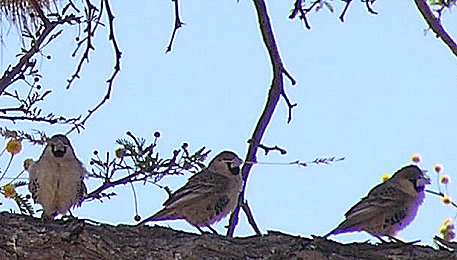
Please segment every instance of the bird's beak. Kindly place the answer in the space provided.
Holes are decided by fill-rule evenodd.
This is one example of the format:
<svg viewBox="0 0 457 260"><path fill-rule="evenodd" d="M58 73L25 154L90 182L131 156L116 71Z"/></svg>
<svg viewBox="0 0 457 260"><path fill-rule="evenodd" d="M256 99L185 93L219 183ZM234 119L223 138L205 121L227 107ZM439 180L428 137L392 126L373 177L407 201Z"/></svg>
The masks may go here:
<svg viewBox="0 0 457 260"><path fill-rule="evenodd" d="M431 180L429 176L425 173L424 173L423 177L417 180L417 186L424 186L430 184L431 184Z"/></svg>
<svg viewBox="0 0 457 260"><path fill-rule="evenodd" d="M232 165L233 163L233 167L240 167L242 165L243 161L241 158L237 157L233 160Z"/></svg>

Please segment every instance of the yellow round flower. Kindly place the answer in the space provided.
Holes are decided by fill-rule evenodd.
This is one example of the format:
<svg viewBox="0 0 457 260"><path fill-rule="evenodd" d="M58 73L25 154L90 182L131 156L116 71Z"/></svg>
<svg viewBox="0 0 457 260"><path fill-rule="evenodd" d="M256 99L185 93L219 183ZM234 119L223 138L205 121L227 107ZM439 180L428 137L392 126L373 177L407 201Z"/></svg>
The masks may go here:
<svg viewBox="0 0 457 260"><path fill-rule="evenodd" d="M444 167L440 164L435 164L434 169L436 173L441 173L443 171Z"/></svg>
<svg viewBox="0 0 457 260"><path fill-rule="evenodd" d="M441 226L439 231L441 235L442 234L444 237L448 232L448 228L444 225L442 226Z"/></svg>
<svg viewBox="0 0 457 260"><path fill-rule="evenodd" d="M452 201L450 197L448 196L444 196L442 199L443 203L446 204L450 204Z"/></svg>
<svg viewBox="0 0 457 260"><path fill-rule="evenodd" d="M13 138L9 140L6 146L6 150L13 156L21 152L22 148L21 140Z"/></svg>
<svg viewBox="0 0 457 260"><path fill-rule="evenodd" d="M453 229L453 220L451 218L447 218L444 222L443 226L444 224L444 226L448 227L452 226Z"/></svg>
<svg viewBox="0 0 457 260"><path fill-rule="evenodd" d="M25 170L28 170L34 162L34 160L29 158L25 160L24 159L23 166Z"/></svg>
<svg viewBox="0 0 457 260"><path fill-rule="evenodd" d="M9 198L13 198L16 197L16 193L15 186L11 184L8 184L3 187L5 197Z"/></svg>
<svg viewBox="0 0 457 260"><path fill-rule="evenodd" d="M390 179L391 176L388 174L384 174L382 177L382 181L384 182Z"/></svg>
<svg viewBox="0 0 457 260"><path fill-rule="evenodd" d="M450 181L450 177L447 175L443 175L441 178L441 183L447 185Z"/></svg>
<svg viewBox="0 0 457 260"><path fill-rule="evenodd" d="M415 163L420 163L422 162L422 158L420 154L417 153L412 156L412 161Z"/></svg>

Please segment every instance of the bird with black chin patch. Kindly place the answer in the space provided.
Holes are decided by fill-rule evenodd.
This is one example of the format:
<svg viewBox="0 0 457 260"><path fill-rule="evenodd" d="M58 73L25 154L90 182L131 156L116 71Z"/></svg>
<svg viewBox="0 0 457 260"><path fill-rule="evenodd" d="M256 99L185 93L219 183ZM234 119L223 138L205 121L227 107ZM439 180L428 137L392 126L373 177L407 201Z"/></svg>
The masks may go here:
<svg viewBox="0 0 457 260"><path fill-rule="evenodd" d="M423 202L425 197L425 185L430 184L430 179L420 168L414 165L409 165L399 170L388 180L376 186L363 198L345 214L345 220L334 229L324 236L325 237L342 233L358 231L365 231L383 241L382 236L386 236L393 239L396 234L402 230L413 221L418 211L419 207Z"/></svg>
<svg viewBox="0 0 457 260"><path fill-rule="evenodd" d="M83 199L87 191L84 183L84 179L87 173L81 162L77 158L69 140L65 135L57 134L48 140L46 145L39 160L31 165L28 170L29 174L29 183L28 187L35 202L40 204L43 209L42 219L53 219L56 215L68 213L69 209L75 206L80 206Z"/></svg>
<svg viewBox="0 0 457 260"><path fill-rule="evenodd" d="M236 154L230 151L224 151L219 154L210 162L208 167L189 178L186 184L171 195L163 204L164 208L152 216L147 218L138 224L138 226L150 221L157 221L183 219L195 227L203 234L202 226L210 229L214 233L218 233L209 225L219 221L235 209L240 191L243 183L240 168L242 161Z"/></svg>

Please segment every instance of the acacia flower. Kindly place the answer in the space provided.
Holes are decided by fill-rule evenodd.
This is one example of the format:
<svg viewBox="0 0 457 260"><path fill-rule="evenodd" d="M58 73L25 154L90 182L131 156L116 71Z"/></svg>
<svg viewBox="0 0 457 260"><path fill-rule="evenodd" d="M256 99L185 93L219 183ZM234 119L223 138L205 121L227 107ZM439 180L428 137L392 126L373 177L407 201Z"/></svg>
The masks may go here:
<svg viewBox="0 0 457 260"><path fill-rule="evenodd" d="M449 196L445 196L442 198L442 202L445 204L449 204L453 201L452 200Z"/></svg>
<svg viewBox="0 0 457 260"><path fill-rule="evenodd" d="M382 177L382 181L384 182L390 179L391 176L388 174L384 174Z"/></svg>
<svg viewBox="0 0 457 260"><path fill-rule="evenodd" d="M449 241L455 238L455 230L454 232L455 226L451 218L447 218L444 222L444 223L440 228L440 233L443 237L445 240Z"/></svg>
<svg viewBox="0 0 457 260"><path fill-rule="evenodd" d="M22 148L21 140L14 138L13 138L9 140L6 146L6 150L13 156L21 152Z"/></svg>
<svg viewBox="0 0 457 260"><path fill-rule="evenodd" d="M8 184L3 187L5 197L9 198L13 198L16 197L17 192L16 194L15 186L11 184Z"/></svg>

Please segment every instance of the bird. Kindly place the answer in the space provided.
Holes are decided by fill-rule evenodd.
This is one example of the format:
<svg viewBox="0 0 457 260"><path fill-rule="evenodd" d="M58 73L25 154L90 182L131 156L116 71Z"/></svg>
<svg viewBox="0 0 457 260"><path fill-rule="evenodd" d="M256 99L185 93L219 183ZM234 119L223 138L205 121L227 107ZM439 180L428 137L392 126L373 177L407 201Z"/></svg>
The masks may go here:
<svg viewBox="0 0 457 260"><path fill-rule="evenodd" d="M408 165L395 172L391 178L384 182L376 186L363 198L346 212L345 216L345 220L334 229L324 236L326 238L331 235L357 231L364 231L374 236L384 242L384 240L380 237L385 236L396 241L395 236L413 221L417 213L420 206L423 202L425 197L425 185L430 184L430 178L417 165Z"/></svg>
<svg viewBox="0 0 457 260"><path fill-rule="evenodd" d="M164 208L153 215L140 222L137 226L142 225L150 221L158 221L183 219L195 227L203 234L202 227L206 227L216 234L218 233L210 225L219 221L235 209L237 204L239 195L243 184L240 167L243 161L233 151L223 151L213 158L208 167L203 169L198 173L190 177L185 185L174 192L170 196L163 204Z"/></svg>
<svg viewBox="0 0 457 260"><path fill-rule="evenodd" d="M87 193L87 189L84 182L87 172L80 160L76 156L75 152L68 138L64 135L60 134L56 134L49 139L38 161L34 162L28 169L29 175L29 182L28 187L34 201L42 206L43 212L41 217L46 220L53 219L59 214L65 215L72 207L80 206Z"/></svg>

